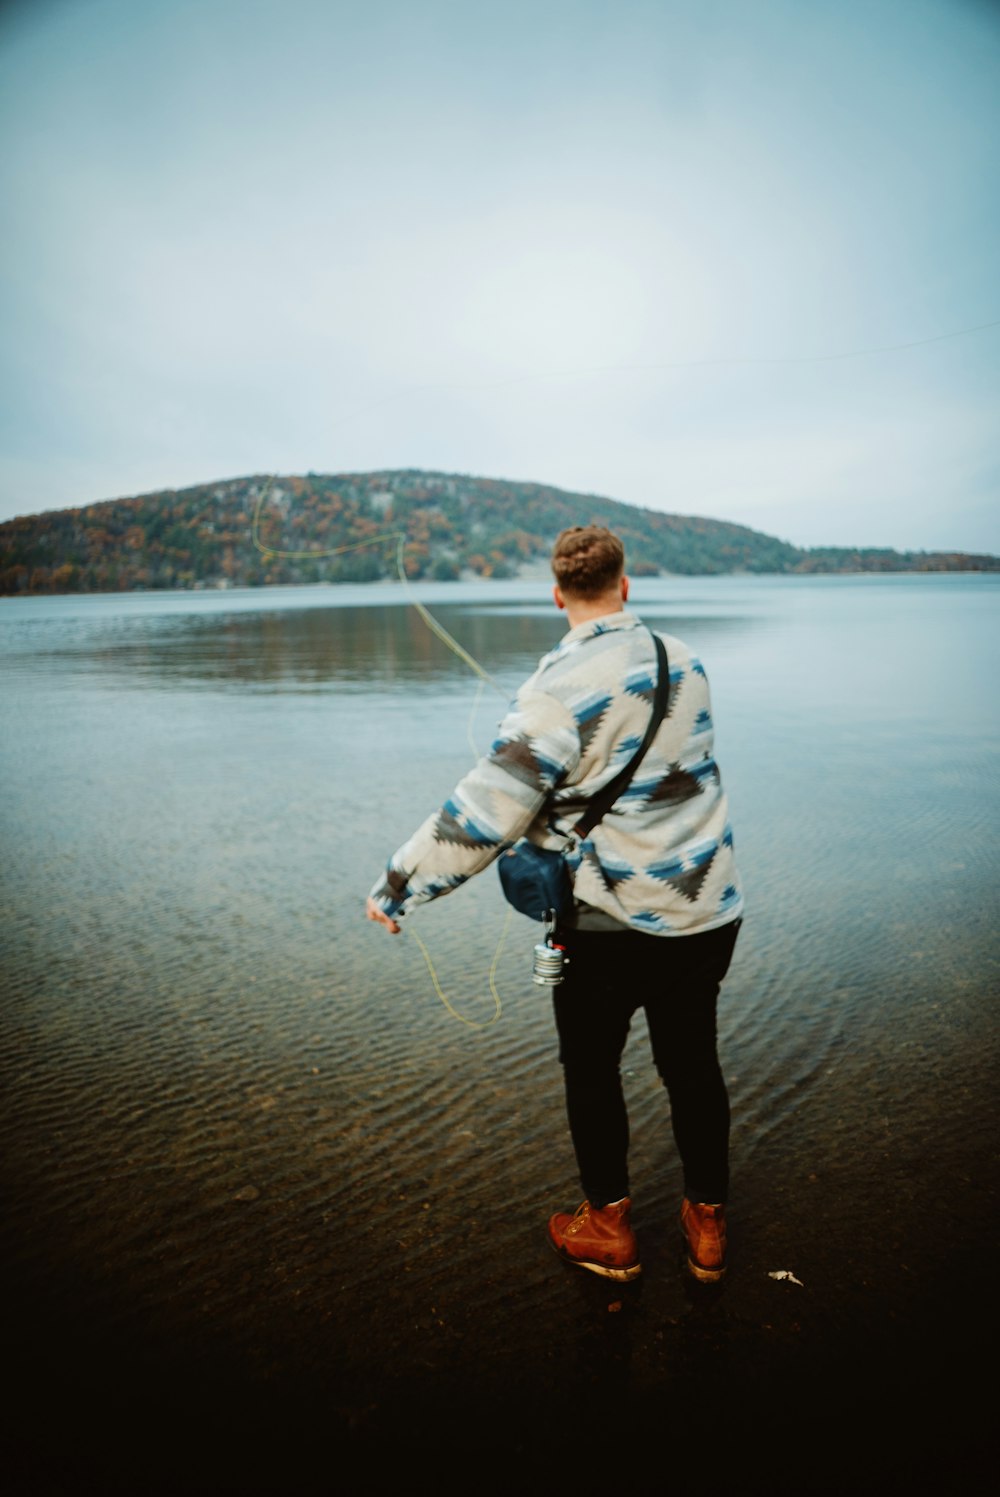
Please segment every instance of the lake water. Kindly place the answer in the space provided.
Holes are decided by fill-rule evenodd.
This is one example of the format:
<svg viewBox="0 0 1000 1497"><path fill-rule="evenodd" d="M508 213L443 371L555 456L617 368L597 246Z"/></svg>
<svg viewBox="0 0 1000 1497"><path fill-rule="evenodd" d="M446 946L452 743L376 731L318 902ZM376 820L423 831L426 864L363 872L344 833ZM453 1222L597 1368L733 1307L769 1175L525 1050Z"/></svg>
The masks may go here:
<svg viewBox="0 0 1000 1497"><path fill-rule="evenodd" d="M528 981L535 926L506 912L493 871L413 916L452 1008L484 1028L460 1023L439 1000L413 934L394 939L362 919L364 895L388 856L487 746L507 698L565 627L540 583L426 585L417 594L501 687L480 691L470 670L429 632L398 585L0 600L5 1272L21 1386L13 1464L27 1490L336 1491L335 1463L364 1460L372 1491L398 1484L417 1462L437 1461L436 1491L499 1486L526 1472L615 1471L623 1447L696 1474L703 1460L746 1492L853 1490L884 1490L892 1472L959 1474L981 1452L985 1406L957 1372L986 1339L997 1182L994 1120L1000 579L989 576L643 579L631 605L643 619L694 644L708 670L748 912L720 1009L720 1048L734 1113L731 1272L717 1290L687 1281L674 1224L681 1184L663 1096L638 1026L625 1056L635 1212L645 1274L619 1287L560 1265L544 1237L547 1214L579 1204L547 998ZM493 960L503 1011L496 1025L488 978Z"/></svg>

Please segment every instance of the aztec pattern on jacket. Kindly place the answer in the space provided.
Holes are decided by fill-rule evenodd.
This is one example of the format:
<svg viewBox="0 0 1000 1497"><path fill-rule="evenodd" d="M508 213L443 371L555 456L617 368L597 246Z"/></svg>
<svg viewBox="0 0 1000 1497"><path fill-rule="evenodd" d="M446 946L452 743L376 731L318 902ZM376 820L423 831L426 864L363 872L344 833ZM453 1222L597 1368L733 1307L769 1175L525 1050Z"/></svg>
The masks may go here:
<svg viewBox="0 0 1000 1497"><path fill-rule="evenodd" d="M651 634L634 615L624 611L587 622L569 631L519 691L491 749L462 780L444 806L429 817L391 859L385 876L370 892L380 907L392 916L455 889L524 835L542 847L561 848L591 798L633 755L644 737L654 696L657 661ZM666 936L695 933L725 924L740 916L743 903L725 797L714 757L709 688L702 664L681 640L664 634L669 658L669 695L666 715L630 785L586 839L567 854L577 900L629 928Z"/></svg>

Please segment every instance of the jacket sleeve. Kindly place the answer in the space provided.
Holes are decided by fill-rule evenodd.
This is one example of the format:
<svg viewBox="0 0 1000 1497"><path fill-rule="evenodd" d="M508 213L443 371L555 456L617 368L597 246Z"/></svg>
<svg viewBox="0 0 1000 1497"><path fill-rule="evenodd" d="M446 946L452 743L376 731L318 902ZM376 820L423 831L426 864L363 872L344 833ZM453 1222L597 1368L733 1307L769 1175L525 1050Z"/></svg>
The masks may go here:
<svg viewBox="0 0 1000 1497"><path fill-rule="evenodd" d="M448 893L486 867L528 830L551 792L572 776L581 758L581 742L574 715L552 695L524 687L500 725L493 747L465 776L442 807L430 816L391 858L384 875L371 890L371 897L387 915L397 917L419 904Z"/></svg>

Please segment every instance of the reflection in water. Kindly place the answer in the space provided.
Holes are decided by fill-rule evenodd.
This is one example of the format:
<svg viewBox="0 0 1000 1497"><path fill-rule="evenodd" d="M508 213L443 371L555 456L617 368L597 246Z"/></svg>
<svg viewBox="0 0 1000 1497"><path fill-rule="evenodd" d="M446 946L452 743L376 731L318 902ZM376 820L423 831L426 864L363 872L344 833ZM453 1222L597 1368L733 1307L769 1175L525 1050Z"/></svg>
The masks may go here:
<svg viewBox="0 0 1000 1497"><path fill-rule="evenodd" d="M232 682L236 687L281 685L284 689L310 691L361 684L367 690L391 690L400 682L453 684L461 691L469 686L469 668L427 629L400 592L397 607L337 606L338 589L325 589L324 607L270 610L199 613L99 616L77 620L58 631L36 629L10 641L8 668L97 671L146 690L150 680L184 686ZM471 589L474 603L434 602L434 615L491 674L502 673L513 689L566 629L549 596L529 605L514 602L480 606L481 587ZM747 627L754 619L749 612L704 617L661 605L648 615L661 627L683 634L686 629L708 639Z"/></svg>
<svg viewBox="0 0 1000 1497"><path fill-rule="evenodd" d="M992 1103L997 705L988 686L999 591L993 579L666 579L641 586L636 611L695 644L709 671L749 908L721 1015L722 1054L734 1102L733 1269L719 1296L691 1298L674 1229L679 1182L662 1092L638 1026L624 1058L644 1280L629 1295L563 1269L543 1241L547 1211L577 1204L548 1007L528 980L531 924L516 919L498 973L505 1019L483 1035L457 1025L436 1001L412 939L393 940L361 921L362 899L382 860L465 771L475 681L390 590L30 601L3 610L3 1048L6 1283L24 1312L16 1344L26 1358L57 1345L97 1409L125 1398L119 1365L154 1367L148 1409L170 1403L174 1381L261 1391L262 1426L303 1385L315 1396L328 1449L364 1448L376 1463L404 1429L409 1451L448 1437L549 1439L558 1428L574 1451L609 1408L697 1455L710 1445L720 1397L740 1438L787 1450L792 1435L770 1409L783 1398L804 1423L878 1365L882 1427L887 1384L915 1400L914 1369L963 1361L950 1276L974 1283L981 1246L962 1203L987 1200L995 1169L982 1122ZM511 692L565 627L539 587L437 592L439 619ZM455 1005L478 1019L493 1013L485 979L504 913L490 873L416 917ZM474 737L485 744L504 704L489 693L474 711ZM117 1365L95 1379L93 1347L113 1348ZM767 1277L789 1268L804 1288Z"/></svg>

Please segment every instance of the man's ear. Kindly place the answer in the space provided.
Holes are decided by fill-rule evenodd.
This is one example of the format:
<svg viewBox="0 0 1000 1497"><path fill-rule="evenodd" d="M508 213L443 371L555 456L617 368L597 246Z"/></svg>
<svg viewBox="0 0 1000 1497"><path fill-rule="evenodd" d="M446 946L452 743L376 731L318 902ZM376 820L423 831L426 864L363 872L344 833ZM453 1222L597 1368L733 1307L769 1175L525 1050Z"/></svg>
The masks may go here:
<svg viewBox="0 0 1000 1497"><path fill-rule="evenodd" d="M557 585L553 589L553 597L556 607L560 610L565 610L566 605L564 597Z"/></svg>
<svg viewBox="0 0 1000 1497"><path fill-rule="evenodd" d="M630 579L625 575L623 575L620 582L620 588L621 598L623 603L627 602L629 594Z"/></svg>

